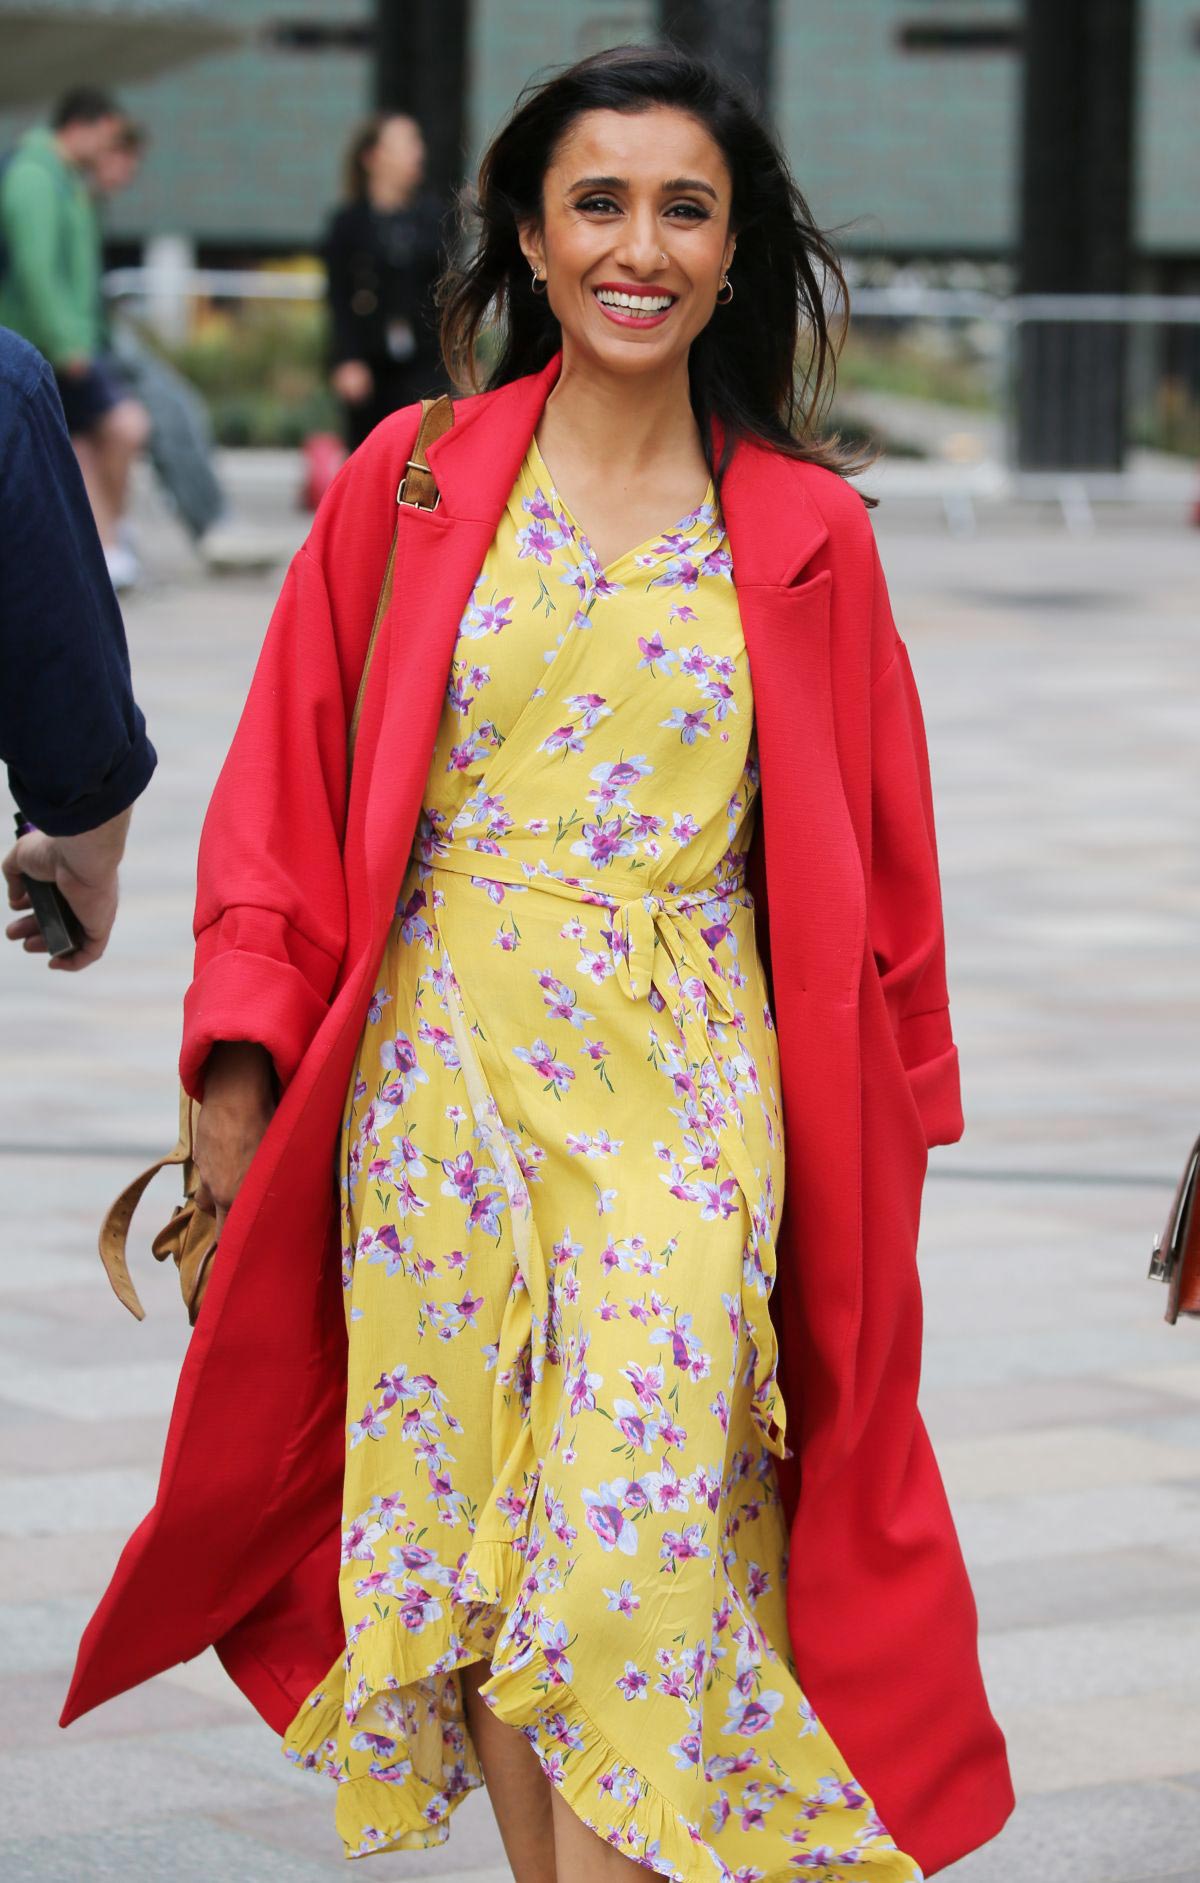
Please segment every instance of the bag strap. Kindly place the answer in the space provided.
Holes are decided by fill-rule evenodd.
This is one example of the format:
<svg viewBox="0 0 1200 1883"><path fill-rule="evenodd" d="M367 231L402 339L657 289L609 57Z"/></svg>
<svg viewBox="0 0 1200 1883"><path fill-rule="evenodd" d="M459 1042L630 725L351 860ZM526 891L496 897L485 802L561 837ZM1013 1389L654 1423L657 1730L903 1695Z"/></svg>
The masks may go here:
<svg viewBox="0 0 1200 1883"><path fill-rule="evenodd" d="M200 1109L181 1086L179 1093L180 1117L179 1137L174 1149L142 1172L129 1183L106 1212L99 1234L99 1252L111 1285L118 1298L140 1320L145 1318L145 1312L132 1280L126 1258L127 1237L133 1215L146 1189L162 1169L172 1165L183 1165L185 1177L185 1193L190 1195L194 1185L191 1165L195 1114Z"/></svg>
<svg viewBox="0 0 1200 1883"><path fill-rule="evenodd" d="M441 494L426 456L427 447L454 425L454 402L449 394L421 400L422 414L413 450L396 493L396 502L434 511L440 501ZM391 600L399 519L398 511L348 734L347 771L351 771L359 724L366 694L371 665L381 625Z"/></svg>
<svg viewBox="0 0 1200 1883"><path fill-rule="evenodd" d="M162 1169L172 1165L183 1165L185 1196L191 1198L197 1182L192 1159L195 1121L199 1107L181 1086L179 1092L180 1116L179 1138L174 1149L131 1181L106 1212L99 1234L99 1252L115 1294L138 1320L146 1316L130 1274L125 1254L131 1219L146 1189ZM453 426L455 413L452 396L446 394L421 400L421 417L413 449L396 493L396 505L407 503L425 509L436 509L441 495L425 453L431 444ZM357 733L379 630L390 603L399 518L398 513L348 733L347 772L351 771ZM156 1247L155 1254L168 1252Z"/></svg>

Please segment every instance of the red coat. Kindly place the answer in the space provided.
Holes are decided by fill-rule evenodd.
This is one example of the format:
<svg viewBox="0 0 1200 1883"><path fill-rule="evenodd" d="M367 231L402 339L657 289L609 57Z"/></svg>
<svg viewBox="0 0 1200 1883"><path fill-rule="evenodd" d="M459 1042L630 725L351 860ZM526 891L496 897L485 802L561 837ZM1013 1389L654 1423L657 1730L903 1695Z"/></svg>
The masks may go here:
<svg viewBox="0 0 1200 1883"><path fill-rule="evenodd" d="M938 866L923 720L906 650L895 629L868 510L838 475L741 442L722 499L754 689L761 770L761 819L750 861L760 951L770 971L785 1106L786 1180L774 1299L793 1458L779 1469L793 1533L787 1607L800 1683L897 1842L929 1875L996 1835L1014 1804L1003 1737L989 1709L978 1664L976 1608L937 1465L917 1405L923 1315L915 1249L928 1145L955 1142L964 1128L948 1007ZM345 1646L338 1597L346 1354L332 1163L344 1094L420 807L460 617L560 363L558 354L542 372L459 404L454 428L429 451L443 496L435 512L401 508L392 606L377 648L346 809L345 737L396 514L395 491L415 435L416 407L385 421L339 474L289 570L201 839L195 977L186 999L181 1076L195 1094L213 1040L254 1039L270 1049L286 1089L234 1207L180 1374L155 1506L131 1537L83 1638L60 1724L214 1644L229 1674L280 1734Z"/></svg>

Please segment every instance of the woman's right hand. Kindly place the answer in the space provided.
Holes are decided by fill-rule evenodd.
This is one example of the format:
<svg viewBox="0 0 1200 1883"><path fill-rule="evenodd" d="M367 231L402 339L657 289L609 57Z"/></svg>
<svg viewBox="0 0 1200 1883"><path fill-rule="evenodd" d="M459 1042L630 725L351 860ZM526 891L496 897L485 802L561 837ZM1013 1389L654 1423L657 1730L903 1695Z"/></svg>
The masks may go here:
<svg viewBox="0 0 1200 1883"><path fill-rule="evenodd" d="M215 1215L218 1237L223 1233L225 1219L277 1107L278 1095L272 1060L264 1048L251 1042L217 1042L205 1064L204 1093L196 1130L194 1161L201 1180L195 1197L199 1208Z"/></svg>
<svg viewBox="0 0 1200 1883"><path fill-rule="evenodd" d="M371 396L373 388L373 377L370 367L362 360L348 360L340 363L332 372L331 381L335 394L347 404L354 405L365 403Z"/></svg>

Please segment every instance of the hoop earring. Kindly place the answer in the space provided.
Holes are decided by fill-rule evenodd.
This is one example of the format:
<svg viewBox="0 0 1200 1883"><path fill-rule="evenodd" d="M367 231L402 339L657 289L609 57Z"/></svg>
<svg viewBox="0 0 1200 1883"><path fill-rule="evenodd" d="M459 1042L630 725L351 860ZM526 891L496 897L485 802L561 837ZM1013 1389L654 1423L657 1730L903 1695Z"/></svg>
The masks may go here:
<svg viewBox="0 0 1200 1883"><path fill-rule="evenodd" d="M727 275L722 278L721 288L715 298L717 304L726 305L734 298L734 291Z"/></svg>
<svg viewBox="0 0 1200 1883"><path fill-rule="evenodd" d="M531 291L536 295L545 295L548 291L548 287L546 281L546 277L542 275L535 269L532 274L532 286ZM539 282L541 285L539 289Z"/></svg>

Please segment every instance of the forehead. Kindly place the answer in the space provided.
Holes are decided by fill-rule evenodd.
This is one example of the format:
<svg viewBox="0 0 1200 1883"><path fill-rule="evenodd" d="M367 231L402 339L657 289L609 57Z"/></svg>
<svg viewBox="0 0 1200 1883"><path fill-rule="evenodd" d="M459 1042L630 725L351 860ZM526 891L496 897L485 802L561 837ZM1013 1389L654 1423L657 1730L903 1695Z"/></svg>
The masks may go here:
<svg viewBox="0 0 1200 1883"><path fill-rule="evenodd" d="M701 122L688 113L670 106L655 106L634 113L598 108L579 114L560 140L549 168L557 180L569 183L573 178L597 174L616 175L658 188L664 180L686 174L708 181L718 190L728 185L728 170L719 146Z"/></svg>

